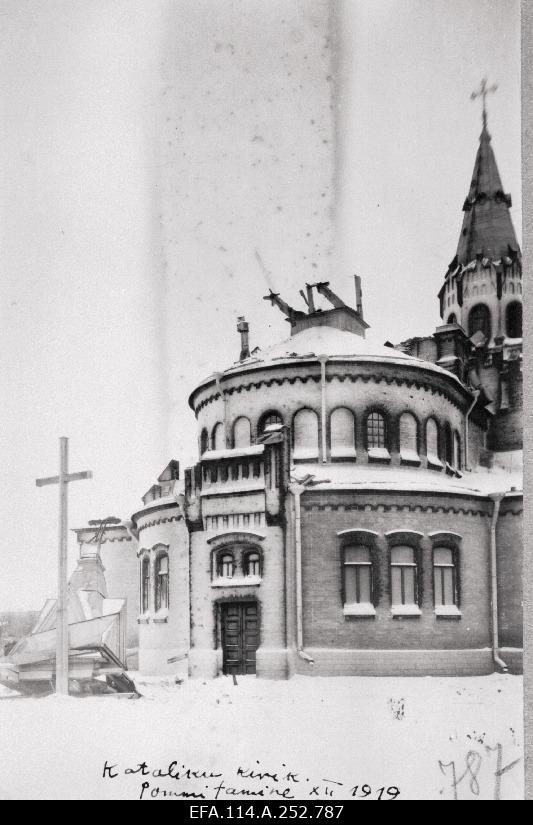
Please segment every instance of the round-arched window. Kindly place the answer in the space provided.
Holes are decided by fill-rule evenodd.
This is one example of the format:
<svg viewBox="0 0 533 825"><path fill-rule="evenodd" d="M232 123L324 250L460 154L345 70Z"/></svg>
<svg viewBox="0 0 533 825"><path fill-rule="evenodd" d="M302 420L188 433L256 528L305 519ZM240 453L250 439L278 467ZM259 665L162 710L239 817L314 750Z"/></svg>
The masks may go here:
<svg viewBox="0 0 533 825"><path fill-rule="evenodd" d="M456 324L457 322L456 316L455 313L451 313L447 321L448 324Z"/></svg>
<svg viewBox="0 0 533 825"><path fill-rule="evenodd" d="M410 413L405 412L400 416L400 448L401 452L407 452L417 454L417 440L418 424L416 418Z"/></svg>
<svg viewBox="0 0 533 825"><path fill-rule="evenodd" d="M476 304L470 312L468 321L469 337L471 337L477 332L481 332L488 341L491 336L491 320L489 308L484 304Z"/></svg>
<svg viewBox="0 0 533 825"><path fill-rule="evenodd" d="M217 570L218 576L225 578L233 578L235 566L233 554L229 552L223 552L219 554L217 561Z"/></svg>
<svg viewBox="0 0 533 825"><path fill-rule="evenodd" d="M235 448L244 448L250 446L251 442L251 427L249 419L245 417L240 417L235 420L233 431L233 440Z"/></svg>
<svg viewBox="0 0 533 825"><path fill-rule="evenodd" d="M366 422L367 445L368 449L379 448L386 448L386 427L385 420L382 414L378 412L373 412L368 415Z"/></svg>
<svg viewBox="0 0 533 825"><path fill-rule="evenodd" d="M258 430L260 435L264 434L267 428L276 426L277 425L283 425L283 420L280 414L276 412L272 411L265 414L260 420Z"/></svg>
<svg viewBox="0 0 533 825"><path fill-rule="evenodd" d="M202 456L208 449L209 447L209 437L207 429L204 428L201 433L200 440L200 452Z"/></svg>
<svg viewBox="0 0 533 825"><path fill-rule="evenodd" d="M353 413L348 408L336 408L331 414L330 420L331 442L331 458L343 459L354 458L356 454L355 445L355 422Z"/></svg>
<svg viewBox="0 0 533 825"><path fill-rule="evenodd" d="M148 611L149 607L150 581L150 562L148 556L146 556L142 559L141 568L141 612L144 613Z"/></svg>
<svg viewBox="0 0 533 825"><path fill-rule="evenodd" d="M426 453L429 460L435 462L439 462L439 436L438 425L434 418L428 418L426 425Z"/></svg>
<svg viewBox="0 0 533 825"><path fill-rule="evenodd" d="M221 450L225 449L224 430L224 425L219 421L214 427L212 433L212 450Z"/></svg>
<svg viewBox="0 0 533 825"><path fill-rule="evenodd" d="M512 301L507 305L506 312L506 330L508 338L522 338L522 303L519 301Z"/></svg>
<svg viewBox="0 0 533 825"><path fill-rule="evenodd" d="M314 460L318 459L319 450L318 419L317 413L310 409L301 409L295 414L293 424L294 446L294 459L307 460Z"/></svg>
<svg viewBox="0 0 533 825"><path fill-rule="evenodd" d="M169 608L169 558L167 553L162 553L157 556L155 566L155 611Z"/></svg>
<svg viewBox="0 0 533 825"><path fill-rule="evenodd" d="M245 576L248 577L253 576L258 578L261 574L260 554L256 551L251 551L245 554L243 567Z"/></svg>

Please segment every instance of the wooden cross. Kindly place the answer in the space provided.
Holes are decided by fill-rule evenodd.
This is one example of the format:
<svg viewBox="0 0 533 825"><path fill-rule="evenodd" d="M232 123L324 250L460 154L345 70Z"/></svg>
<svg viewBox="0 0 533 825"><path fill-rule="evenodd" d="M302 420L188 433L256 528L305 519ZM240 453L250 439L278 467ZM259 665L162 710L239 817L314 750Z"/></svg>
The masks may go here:
<svg viewBox="0 0 533 825"><path fill-rule="evenodd" d="M68 580L67 576L68 554L68 505L67 484L73 481L92 478L92 472L86 471L69 474L68 469L68 438L60 437L60 471L58 476L37 479L35 484L39 487L55 484L59 485L59 537L58 560L58 594L56 616L56 693L68 695L68 688L69 641L68 624Z"/></svg>
<svg viewBox="0 0 533 825"><path fill-rule="evenodd" d="M489 93L495 93L498 87L497 84L494 84L490 87L488 87L487 82L487 78L483 78L481 82L479 91L471 93L471 100L475 100L480 97L482 97L483 103L482 116L484 129L487 125L487 118L486 99Z"/></svg>

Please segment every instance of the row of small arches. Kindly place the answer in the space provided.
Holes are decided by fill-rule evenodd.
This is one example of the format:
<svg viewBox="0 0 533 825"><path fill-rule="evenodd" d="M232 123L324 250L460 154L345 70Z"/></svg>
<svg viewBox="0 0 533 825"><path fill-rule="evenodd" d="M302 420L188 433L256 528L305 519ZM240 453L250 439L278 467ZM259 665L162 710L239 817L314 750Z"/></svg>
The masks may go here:
<svg viewBox="0 0 533 825"><path fill-rule="evenodd" d="M397 425L397 441L400 454L406 461L418 462L421 443L421 430L425 435L425 453L429 462L438 465L444 461L456 469L461 469L461 439L459 433L453 430L448 422L441 426L434 417L428 417L422 429L417 418L410 412L404 412L397 419L393 419L382 411L373 409L366 413L363 427L364 449L368 451L370 457L386 459L390 451L395 449L391 433ZM331 411L327 433L331 460L349 460L356 458L356 417L349 408L340 407ZM320 452L319 417L315 410L304 408L297 411L292 418L292 444L294 461L317 460ZM234 421L232 429L232 447L236 449L249 447L252 443L252 425L248 418L241 416ZM226 448L224 425L218 421L210 433L204 428L201 435L201 454L209 449L222 450ZM258 438L271 426L284 424L282 416L276 412L270 412L260 419L257 430Z"/></svg>

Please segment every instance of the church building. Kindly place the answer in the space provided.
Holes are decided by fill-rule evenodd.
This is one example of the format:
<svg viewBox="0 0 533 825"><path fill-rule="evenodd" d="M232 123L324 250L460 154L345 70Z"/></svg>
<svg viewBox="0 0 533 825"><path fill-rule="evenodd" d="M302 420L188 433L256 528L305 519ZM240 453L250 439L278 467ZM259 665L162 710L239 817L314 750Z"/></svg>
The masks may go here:
<svg viewBox="0 0 533 825"><path fill-rule="evenodd" d="M198 461L182 473L178 461L170 461L129 519L107 530L100 547L110 597L127 597L129 646L138 650L141 673L211 678L221 674L253 674L265 678L286 678L292 675L479 675L497 671L520 672L522 665L522 258L510 215L511 197L502 188L485 114L472 179L467 185L459 243L439 291L441 324L432 336L376 346L367 341L360 280L356 278L354 306L349 306L324 282L307 285L301 309L292 308L273 291L265 298L286 316L291 336L264 349L250 351L247 321L239 319L240 358L224 370L203 378L190 394L191 422L196 419ZM92 534L88 527L77 531L81 546Z"/></svg>

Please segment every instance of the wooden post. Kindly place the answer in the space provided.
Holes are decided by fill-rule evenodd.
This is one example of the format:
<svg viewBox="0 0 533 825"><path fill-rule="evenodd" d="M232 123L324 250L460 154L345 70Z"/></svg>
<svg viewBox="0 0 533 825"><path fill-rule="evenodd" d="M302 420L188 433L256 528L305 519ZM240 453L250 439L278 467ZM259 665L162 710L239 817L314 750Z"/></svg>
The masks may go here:
<svg viewBox="0 0 533 825"><path fill-rule="evenodd" d="M67 571L68 561L68 495L67 491L68 477L68 441L67 437L60 437L60 444L59 505L58 593L56 617L56 693L68 696L68 668L69 646L68 615L68 575Z"/></svg>
<svg viewBox="0 0 533 825"><path fill-rule="evenodd" d="M68 619L68 482L92 477L92 472L86 471L72 474L68 473L68 438L60 437L60 469L59 476L37 479L35 484L40 487L52 484L58 484L59 490L59 523L58 546L58 593L56 609L56 694L68 695L69 636Z"/></svg>

